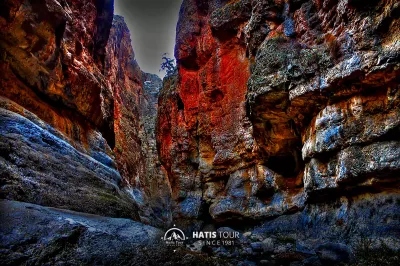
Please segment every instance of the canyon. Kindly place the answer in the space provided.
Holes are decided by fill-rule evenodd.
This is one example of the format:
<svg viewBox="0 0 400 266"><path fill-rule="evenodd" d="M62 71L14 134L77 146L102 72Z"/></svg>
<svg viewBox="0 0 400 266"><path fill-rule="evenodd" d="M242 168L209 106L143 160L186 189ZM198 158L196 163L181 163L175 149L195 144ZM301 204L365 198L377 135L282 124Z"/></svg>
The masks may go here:
<svg viewBox="0 0 400 266"><path fill-rule="evenodd" d="M208 265L396 265L400 257L400 126L400 2L393 0L378 1L338 0L183 0L177 25L175 53L177 70L162 80L156 75L143 72L136 61L128 29L122 17L113 14L113 0L5 0L0 3L0 190L1 228L0 261L2 265L60 264L133 265L185 265L193 263ZM195 231L211 232L224 230L239 235L238 245L231 247L208 247L192 243L176 252L159 241L164 231L174 224L188 233ZM387 256L382 260L371 255Z"/></svg>

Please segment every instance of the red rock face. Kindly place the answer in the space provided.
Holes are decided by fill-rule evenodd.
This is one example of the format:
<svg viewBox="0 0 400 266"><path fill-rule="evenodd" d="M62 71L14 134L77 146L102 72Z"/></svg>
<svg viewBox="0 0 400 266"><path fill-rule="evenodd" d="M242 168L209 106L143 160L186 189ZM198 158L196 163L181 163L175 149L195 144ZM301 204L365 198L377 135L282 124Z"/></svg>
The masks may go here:
<svg viewBox="0 0 400 266"><path fill-rule="evenodd" d="M225 178L230 172L247 165L252 161L252 149L251 126L246 116L245 100L247 89L247 81L250 75L249 60L246 56L246 49L239 39L219 40L214 37L209 22L209 16L200 9L193 3L186 1L181 8L188 13L181 13L177 36L176 55L180 66L177 81L169 80L164 87L175 87L160 97L159 122L159 132L158 136L160 153L164 166L169 174L174 198L178 204L176 211L177 215L187 216L194 219L199 211L202 194L202 188L204 182L220 180ZM188 208L186 204L191 205L195 208Z"/></svg>
<svg viewBox="0 0 400 266"><path fill-rule="evenodd" d="M114 146L113 92L103 75L105 49L112 20L112 1L52 1L2 1L0 23L1 30L0 43L2 58L0 62L2 151L1 175L2 181L1 197L98 214L129 217L139 219L137 206L132 197L121 189L121 176L116 169L115 156L110 147Z"/></svg>
<svg viewBox="0 0 400 266"><path fill-rule="evenodd" d="M143 94L142 88L141 71L135 60L128 29L126 25L121 17L116 17L113 23L107 48L106 69L107 80L109 83L109 87L113 88L114 122L114 131L116 135L116 141L115 150L118 160L120 170L127 179L125 184L139 185L135 177L144 174L144 165L140 165L139 161L143 156L140 151L140 141L139 137L140 125L140 119L138 119L138 113L139 95ZM129 147L132 149L125 149Z"/></svg>
<svg viewBox="0 0 400 266"><path fill-rule="evenodd" d="M397 133L399 129L398 77L399 73L398 16L398 6L395 1L373 2L363 5L355 1L206 1L184 0L180 11L175 52L178 62L178 75L164 81L164 88L160 96L157 138L161 160L170 180L173 193L175 218L204 219L209 213L215 222L243 219L260 220L303 209L310 202L335 198L358 188L385 191L394 183L399 170Z"/></svg>
<svg viewBox="0 0 400 266"><path fill-rule="evenodd" d="M3 5L10 8L3 9L6 13L1 22L2 28L2 46L4 60L2 66L2 94L33 111L40 109L39 115L49 123L63 131L70 136L80 141L81 135L85 135L86 122L76 125L79 129L73 131L70 123L61 121L64 115L57 115L56 112L70 112L69 118L74 114L80 118L70 118L70 120L88 120L91 125L100 129L113 147L113 140L112 93L101 74L104 58L104 51L112 19L112 1L91 1L83 3L76 1L69 1L60 3L53 1L35 2L31 4L20 1L6 1ZM39 94L55 103L48 106L35 95ZM78 20L79 12L83 12L87 15L84 20Z"/></svg>
<svg viewBox="0 0 400 266"><path fill-rule="evenodd" d="M10 1L1 2L0 31L0 46L2 58L0 62L0 85L2 120L2 181L5 185L1 195L5 198L105 215L129 217L148 223L164 225L170 221L168 208L169 190L163 173L157 161L154 136L149 136L145 128L155 126L155 111L146 117L151 123L145 124L145 109L156 109L156 103L143 88L145 82L159 85L160 80L141 71L135 60L128 29L121 17L116 17L113 23L113 1L106 0L98 1ZM27 150L26 154L18 149L19 145ZM40 128L34 134L36 126Z"/></svg>
<svg viewBox="0 0 400 266"><path fill-rule="evenodd" d="M160 219L158 222L162 225L170 219L168 211L169 191L164 174L158 164L158 157L153 142L155 142L154 131L157 104L146 91L146 85L153 86L157 97L161 82L157 76L143 73L140 69L134 57L129 31L122 17L115 15L106 50L106 61L105 74L109 87L113 88L115 146L114 150L119 171L124 179L124 184L140 206L142 221L150 222L156 219ZM154 215L153 209L161 210L166 209L162 214Z"/></svg>

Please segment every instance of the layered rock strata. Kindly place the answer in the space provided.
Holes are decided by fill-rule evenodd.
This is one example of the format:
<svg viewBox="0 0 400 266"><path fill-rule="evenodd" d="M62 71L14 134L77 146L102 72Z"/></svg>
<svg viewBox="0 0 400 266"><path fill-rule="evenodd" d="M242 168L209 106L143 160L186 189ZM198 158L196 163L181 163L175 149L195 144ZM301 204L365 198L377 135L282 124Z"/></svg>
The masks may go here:
<svg viewBox="0 0 400 266"><path fill-rule="evenodd" d="M167 183L159 165L157 166L157 154L154 150L147 152L149 146L154 146L155 140L148 140L151 134L145 130L144 122L147 118L142 108L155 109L156 105L143 88L146 82L160 83L156 78L141 71L135 60L128 29L121 17L113 17L113 1L106 0L96 1L13 1L1 2L0 35L1 60L0 65L1 122L1 197L9 199L97 214L118 217L126 217L162 226L169 223ZM155 115L150 115L153 127ZM149 169L154 169L152 174Z"/></svg>
<svg viewBox="0 0 400 266"><path fill-rule="evenodd" d="M161 80L155 75L142 72L134 57L129 30L122 17L115 16L106 48L105 69L105 76L109 85L113 90L115 146L116 161L118 165L118 170L125 179L123 183L127 190L139 205L141 212L142 220L148 222L156 220L160 226L171 219L169 211L169 198L170 190L167 183L166 177L161 169L155 147L154 129L156 116L158 91L161 87Z"/></svg>
<svg viewBox="0 0 400 266"><path fill-rule="evenodd" d="M353 204L352 196L367 194L379 201L382 193L392 193L398 198L399 187L398 176L400 168L399 139L399 54L399 3L395 1L370 1L366 4L356 1L205 1L185 0L182 5L178 24L175 53L178 63L178 75L165 82L159 101L159 113L157 138L161 160L170 180L174 202L174 218L182 220L241 225L237 221L256 222L292 213L341 198ZM337 215L339 221L341 212L333 205L329 205Z"/></svg>

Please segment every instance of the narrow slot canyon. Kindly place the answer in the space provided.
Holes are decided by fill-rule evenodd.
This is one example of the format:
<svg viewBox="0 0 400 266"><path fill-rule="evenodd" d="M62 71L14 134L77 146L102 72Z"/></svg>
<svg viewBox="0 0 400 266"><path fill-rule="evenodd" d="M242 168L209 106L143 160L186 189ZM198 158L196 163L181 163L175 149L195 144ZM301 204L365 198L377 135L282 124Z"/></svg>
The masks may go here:
<svg viewBox="0 0 400 266"><path fill-rule="evenodd" d="M397 0L374 1L342 0L136 0L2 0L0 7L0 265L235 265L239 266L400 265L400 4Z"/></svg>

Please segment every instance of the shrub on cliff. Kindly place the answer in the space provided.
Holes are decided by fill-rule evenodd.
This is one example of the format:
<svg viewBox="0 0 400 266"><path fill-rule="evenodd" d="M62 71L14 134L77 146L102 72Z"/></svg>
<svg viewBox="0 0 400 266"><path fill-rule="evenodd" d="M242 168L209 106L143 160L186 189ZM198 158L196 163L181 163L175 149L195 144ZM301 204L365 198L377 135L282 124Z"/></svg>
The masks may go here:
<svg viewBox="0 0 400 266"><path fill-rule="evenodd" d="M166 77L173 75L176 69L176 66L174 62L174 60L166 56L169 54L165 53L164 53L162 57L163 63L162 61L160 71L166 71Z"/></svg>

